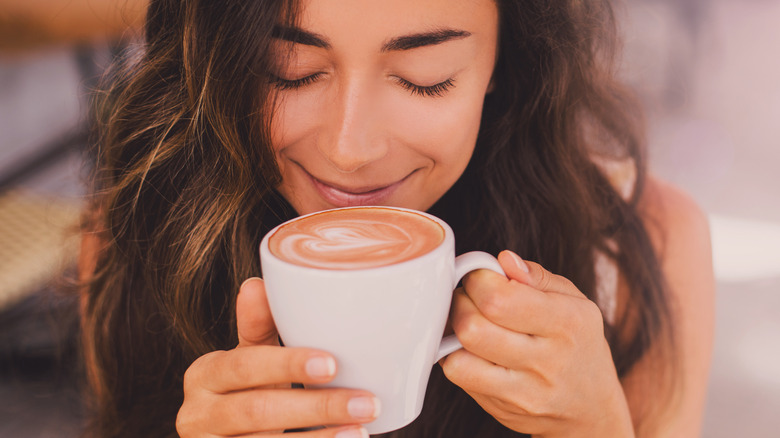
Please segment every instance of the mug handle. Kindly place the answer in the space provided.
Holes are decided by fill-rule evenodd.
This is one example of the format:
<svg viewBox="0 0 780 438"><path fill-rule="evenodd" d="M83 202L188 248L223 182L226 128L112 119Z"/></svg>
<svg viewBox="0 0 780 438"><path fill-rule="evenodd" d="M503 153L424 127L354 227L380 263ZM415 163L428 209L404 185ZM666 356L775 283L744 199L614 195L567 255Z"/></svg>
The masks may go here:
<svg viewBox="0 0 780 438"><path fill-rule="evenodd" d="M472 251L456 257L455 262L455 283L452 287L454 288L463 276L472 271L479 269L488 269L493 271L502 275L506 275L495 257L485 252L479 251ZM443 338L437 353L436 362L455 351L463 347L455 335L451 335Z"/></svg>

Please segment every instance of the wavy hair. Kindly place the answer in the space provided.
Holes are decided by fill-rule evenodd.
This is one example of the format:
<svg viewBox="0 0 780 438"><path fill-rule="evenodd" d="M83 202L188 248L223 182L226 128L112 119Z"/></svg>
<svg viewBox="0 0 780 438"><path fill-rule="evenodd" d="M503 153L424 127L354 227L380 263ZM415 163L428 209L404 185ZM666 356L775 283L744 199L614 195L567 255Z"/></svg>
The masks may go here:
<svg viewBox="0 0 780 438"><path fill-rule="evenodd" d="M87 435L100 437L175 436L175 417L183 400L182 381L185 370L197 357L214 350L236 346L235 297L242 280L259 273L258 244L265 231L296 214L274 190L281 180L270 145L269 132L273 93L266 73L271 63L270 46L275 25L295 23L296 4L279 1L152 0L149 8L143 46L129 53L111 74L96 109L97 133L93 207L86 227L102 241L94 273L84 287L82 338L93 411ZM624 376L655 341L672 333L661 268L636 207L645 176L641 121L637 107L613 76L616 28L610 1L500 0L500 52L494 76L495 90L486 97L480 134L472 161L460 179L431 210L454 226L459 251L478 249L496 253L506 247L570 279L591 298L597 285L594 252L601 251L616 262L629 288L631 315L619 315L605 330L619 375ZM436 437L518 436L499 424L434 369L423 415L412 426L391 435ZM637 168L637 183L631 199L623 199L593 160L597 156L631 160Z"/></svg>

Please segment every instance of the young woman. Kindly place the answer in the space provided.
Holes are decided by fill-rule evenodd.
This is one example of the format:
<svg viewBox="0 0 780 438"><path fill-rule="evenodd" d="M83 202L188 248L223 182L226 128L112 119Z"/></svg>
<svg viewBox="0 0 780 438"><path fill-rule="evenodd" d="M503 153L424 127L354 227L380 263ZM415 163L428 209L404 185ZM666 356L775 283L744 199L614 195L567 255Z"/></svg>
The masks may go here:
<svg viewBox="0 0 780 438"><path fill-rule="evenodd" d="M508 277L481 270L468 277L454 299L450 325L465 346L434 368L422 417L390 437L564 437L697 436L702 416L712 335L713 283L706 218L686 195L646 174L636 108L612 75L615 27L609 1L383 0L228 1L223 2L159 0L150 2L142 51L114 79L101 107L96 192L81 264L87 282L82 305L86 364L95 407L90 433L95 436L253 436L350 437L365 434L359 424L370 422L381 408L371 393L350 389L307 390L294 383L327 382L339 369L328 352L280 347L259 276L258 243L268 229L295 215L346 205L380 204L428 210L453 225L459 252L478 248L498 255Z"/></svg>

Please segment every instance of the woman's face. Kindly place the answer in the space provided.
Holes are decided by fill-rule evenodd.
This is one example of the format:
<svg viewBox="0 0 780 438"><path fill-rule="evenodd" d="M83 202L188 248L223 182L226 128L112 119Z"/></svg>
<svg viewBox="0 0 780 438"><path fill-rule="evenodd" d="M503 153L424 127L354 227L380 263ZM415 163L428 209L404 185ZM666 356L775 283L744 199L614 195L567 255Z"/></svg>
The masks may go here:
<svg viewBox="0 0 780 438"><path fill-rule="evenodd" d="M498 25L498 13L493 0L303 0L299 28L280 30L275 38L277 67L275 71L278 101L272 121L272 141L283 179L279 190L300 215L334 207L361 205L388 205L427 210L450 188L463 172L474 150L480 122L483 101L490 84L496 56Z"/></svg>

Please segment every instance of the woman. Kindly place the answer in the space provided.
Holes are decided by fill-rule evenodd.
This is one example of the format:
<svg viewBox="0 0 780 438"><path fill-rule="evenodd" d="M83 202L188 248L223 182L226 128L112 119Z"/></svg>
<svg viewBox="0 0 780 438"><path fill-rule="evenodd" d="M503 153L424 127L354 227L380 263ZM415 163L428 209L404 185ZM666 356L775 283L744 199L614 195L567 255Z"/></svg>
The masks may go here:
<svg viewBox="0 0 780 438"><path fill-rule="evenodd" d="M95 436L250 436L288 432L308 437L363 436L362 427L382 409L369 392L345 389L307 390L291 384L328 381L339 370L328 352L279 347L259 276L258 241L269 228L298 214L347 205L386 204L431 211L453 225L460 252L476 248L498 254L507 278L483 270L469 276L454 300L450 323L465 347L435 367L421 418L391 436L427 437L570 436L696 436L700 429L712 334L713 282L706 220L690 199L646 174L635 107L610 74L615 30L609 2L309 0L298 4L264 1L211 2L160 0L149 5L144 52L119 76L103 103L93 230L86 235L82 271L90 277L82 306L86 362L96 410L91 430Z"/></svg>

